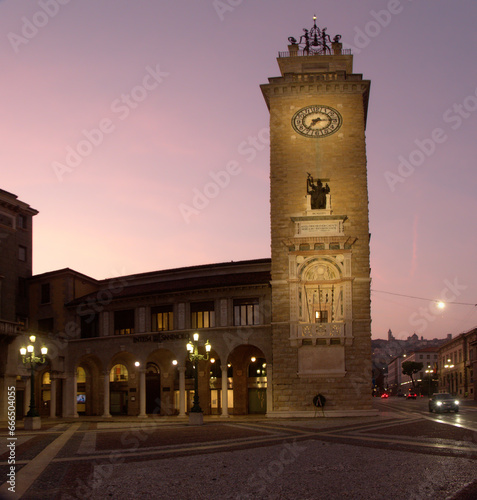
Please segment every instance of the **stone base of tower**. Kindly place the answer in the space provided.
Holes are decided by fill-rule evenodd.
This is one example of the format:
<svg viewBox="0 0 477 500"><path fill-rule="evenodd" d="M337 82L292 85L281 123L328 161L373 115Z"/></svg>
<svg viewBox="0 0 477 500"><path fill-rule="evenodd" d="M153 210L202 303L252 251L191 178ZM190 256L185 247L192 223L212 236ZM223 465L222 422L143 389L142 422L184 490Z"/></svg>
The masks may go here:
<svg viewBox="0 0 477 500"><path fill-rule="evenodd" d="M353 337L341 345L316 345L296 346L290 339L290 325L273 325L274 368L272 384L272 406L267 413L267 417L318 417L373 416L378 414L372 407L372 381L370 357L370 345L369 322L358 322L354 324ZM325 366L319 375L304 374L301 366L300 351L303 347L308 353L314 349L319 353L318 361ZM323 350L328 350L330 360L339 359L339 370L334 369L329 362L324 362ZM322 395L325 400L323 407L314 405L317 395ZM341 352L339 357L333 353L337 350Z"/></svg>

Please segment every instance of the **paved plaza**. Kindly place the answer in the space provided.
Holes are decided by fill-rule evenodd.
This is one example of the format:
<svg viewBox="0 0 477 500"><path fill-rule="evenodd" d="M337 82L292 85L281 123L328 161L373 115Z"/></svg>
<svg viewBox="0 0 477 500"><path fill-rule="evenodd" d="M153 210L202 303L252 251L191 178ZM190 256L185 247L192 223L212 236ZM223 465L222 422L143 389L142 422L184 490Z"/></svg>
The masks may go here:
<svg viewBox="0 0 477 500"><path fill-rule="evenodd" d="M3 484L0 488L0 498L40 500L93 499L277 499L380 499L392 497L396 499L446 499L465 500L476 499L477 431L432 421L419 414L406 415L390 412L377 417L329 419L320 415L310 419L278 420L256 417L206 417L203 426L189 426L187 419L167 418L150 418L80 419L69 421L45 420L40 431L24 431L20 423L16 432L15 463L16 468L15 493L7 491L8 450L3 443L0 464ZM2 432L2 443L6 442L7 434L5 428Z"/></svg>

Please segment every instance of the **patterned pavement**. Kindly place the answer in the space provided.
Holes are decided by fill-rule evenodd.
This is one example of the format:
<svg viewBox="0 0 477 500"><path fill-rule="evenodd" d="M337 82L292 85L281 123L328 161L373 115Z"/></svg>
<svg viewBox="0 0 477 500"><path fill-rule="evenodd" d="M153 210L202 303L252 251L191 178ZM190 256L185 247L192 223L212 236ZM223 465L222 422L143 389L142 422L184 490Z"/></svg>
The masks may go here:
<svg viewBox="0 0 477 500"><path fill-rule="evenodd" d="M1 499L63 500L77 498L111 499L132 498L206 498L268 498L326 498L337 498L385 498L390 483L394 483L393 496L397 499L477 499L477 429L464 415L477 409L462 410L463 425L455 425L429 417L423 412L404 413L390 407L378 417L347 418L273 419L246 417L206 418L203 426L189 426L186 420L155 418L141 420L129 418L109 420L46 421L40 431L17 430L15 453L16 480L14 493L8 491L9 450L6 446L7 431L0 432L2 445L0 459ZM408 469L405 477L415 477L412 482L401 480L403 467ZM206 485L202 479L214 475ZM332 478L324 485L322 481L324 477ZM381 470L381 476L376 478L376 470ZM352 486L364 482L359 489Z"/></svg>

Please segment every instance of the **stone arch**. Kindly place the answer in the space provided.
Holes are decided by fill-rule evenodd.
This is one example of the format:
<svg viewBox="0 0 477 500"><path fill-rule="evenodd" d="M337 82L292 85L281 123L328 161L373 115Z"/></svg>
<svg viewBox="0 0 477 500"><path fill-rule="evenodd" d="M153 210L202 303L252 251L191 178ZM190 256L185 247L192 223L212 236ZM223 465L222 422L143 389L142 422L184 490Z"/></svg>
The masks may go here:
<svg viewBox="0 0 477 500"><path fill-rule="evenodd" d="M113 367L117 365L123 365L127 371L127 377L122 377L117 380L110 381L109 385L110 395L110 411L111 415L137 415L139 406L139 402L137 396L139 392L139 385L138 368L135 366L136 358L133 354L127 351L121 351L113 355L110 359L107 372L110 374Z"/></svg>
<svg viewBox="0 0 477 500"><path fill-rule="evenodd" d="M242 344L234 349L230 354L226 361L232 365L233 375L233 414L266 413L267 391L267 376L261 377L249 377L249 368L251 363L255 363L252 359L262 360L261 364L267 364L267 359L265 354L258 346L251 344Z"/></svg>
<svg viewBox="0 0 477 500"><path fill-rule="evenodd" d="M342 262L339 255L335 257L329 256L312 257L303 261L298 268L298 276L301 281L324 281L339 280L343 278L343 269Z"/></svg>
<svg viewBox="0 0 477 500"><path fill-rule="evenodd" d="M223 359L217 351L212 348L209 359L205 364L204 369L209 389L209 393L208 395L210 407L210 413L217 415L224 411L223 407L226 400L228 405L228 396L225 400L222 392L225 388L225 383L227 387L227 397L229 392L228 390L229 386L228 381L229 376L228 371L223 371ZM228 379L223 381L221 377L225 377ZM228 410L224 414L228 414Z"/></svg>
<svg viewBox="0 0 477 500"><path fill-rule="evenodd" d="M344 321L347 307L349 313L351 306L351 282L345 276L343 255L333 256L315 256L305 260L299 264L297 275L299 282L292 285L291 292L293 297L291 315L292 321L299 323L339 323Z"/></svg>
<svg viewBox="0 0 477 500"><path fill-rule="evenodd" d="M52 365L51 361L47 356L44 363L36 370L35 385L35 396L36 406L41 417L50 417L51 391L51 383Z"/></svg>
<svg viewBox="0 0 477 500"><path fill-rule="evenodd" d="M82 403L76 400L77 405L76 410L80 415L93 416L101 415L103 407L104 386L101 382L102 366L102 362L96 355L86 354L79 358L74 371L77 373L79 368L83 369L85 373L85 380L84 382L77 378L76 396L84 394L86 402Z"/></svg>
<svg viewBox="0 0 477 500"><path fill-rule="evenodd" d="M171 350L164 348L159 348L149 353L146 360L145 368L145 383L146 413L158 415L171 415L175 413L175 407L174 400L176 393L179 389L178 384L178 374L176 366L172 363L176 358L175 354Z"/></svg>

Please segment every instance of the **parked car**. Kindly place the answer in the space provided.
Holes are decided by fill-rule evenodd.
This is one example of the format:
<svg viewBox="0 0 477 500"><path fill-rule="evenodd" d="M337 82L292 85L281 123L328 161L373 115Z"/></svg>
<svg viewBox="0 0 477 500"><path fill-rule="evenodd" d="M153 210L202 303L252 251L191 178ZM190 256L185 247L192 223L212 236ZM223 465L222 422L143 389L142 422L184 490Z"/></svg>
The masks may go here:
<svg viewBox="0 0 477 500"><path fill-rule="evenodd" d="M459 401L449 393L435 393L429 400L429 413L434 411L437 413L444 411L450 411L459 412Z"/></svg>

